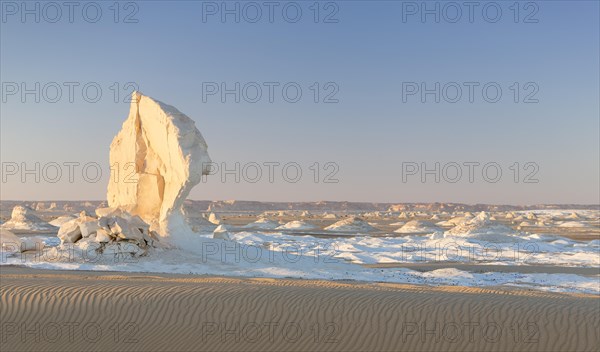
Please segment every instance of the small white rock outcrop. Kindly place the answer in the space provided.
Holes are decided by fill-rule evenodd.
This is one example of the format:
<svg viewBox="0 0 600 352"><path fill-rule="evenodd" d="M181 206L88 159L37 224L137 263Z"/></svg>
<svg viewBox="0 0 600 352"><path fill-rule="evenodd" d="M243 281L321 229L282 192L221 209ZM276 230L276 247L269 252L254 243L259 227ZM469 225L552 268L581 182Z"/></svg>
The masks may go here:
<svg viewBox="0 0 600 352"><path fill-rule="evenodd" d="M266 218L259 218L259 219L252 223L242 226L242 228L256 229L267 230L272 230L276 228L281 225L278 222L272 221Z"/></svg>
<svg viewBox="0 0 600 352"><path fill-rule="evenodd" d="M404 233L408 234L415 233L433 233L442 230L438 226L428 221L417 220L413 220L408 222L404 225L398 229L393 232L398 233Z"/></svg>
<svg viewBox="0 0 600 352"><path fill-rule="evenodd" d="M10 231L5 229L0 229L0 247L3 251L10 252L42 251L45 245L41 239L28 237L19 237Z"/></svg>
<svg viewBox="0 0 600 352"><path fill-rule="evenodd" d="M233 238L226 227L224 225L220 225L214 230L213 234L213 238L216 239L220 239L230 241L234 240L233 239Z"/></svg>
<svg viewBox="0 0 600 352"><path fill-rule="evenodd" d="M11 219L1 225L2 228L8 230L37 231L44 231L55 230L56 227L46 222L39 218L31 208L24 206L15 206L12 211Z"/></svg>
<svg viewBox="0 0 600 352"><path fill-rule="evenodd" d="M367 233L372 231L376 231L377 229L361 218L357 217L350 217L345 219L344 219L326 227L325 226L325 230L331 231L348 232Z"/></svg>
<svg viewBox="0 0 600 352"><path fill-rule="evenodd" d="M313 225L309 223L299 220L294 220L296 221L291 221L282 225L277 227L276 229L281 230L308 230L317 228Z"/></svg>

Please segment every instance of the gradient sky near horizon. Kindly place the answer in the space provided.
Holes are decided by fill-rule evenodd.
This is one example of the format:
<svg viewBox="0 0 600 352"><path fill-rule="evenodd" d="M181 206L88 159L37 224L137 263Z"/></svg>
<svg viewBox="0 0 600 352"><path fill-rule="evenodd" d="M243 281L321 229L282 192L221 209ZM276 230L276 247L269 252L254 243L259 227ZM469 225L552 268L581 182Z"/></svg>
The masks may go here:
<svg viewBox="0 0 600 352"><path fill-rule="evenodd" d="M40 5L40 24L32 13L22 18L21 2L3 1L0 28L0 70L2 86L0 155L3 167L0 200L104 200L109 176L108 153L110 143L128 114L129 103L124 102L133 82L143 93L174 106L193 119L209 145L209 153L214 162L231 169L240 162L240 182L220 172L195 187L189 198L221 200L304 201L333 200L388 202L449 202L514 204L567 203L600 203L600 30L598 1L522 1L477 2L471 21L465 2L457 1L463 15L454 23L456 8L446 2L429 1L423 6L440 8L439 24L431 14L421 18L422 2L361 1L312 1L276 2L272 24L263 1L257 1L263 15L253 24L256 8L246 2L227 1L225 7L240 6L240 22L231 14L221 19L222 1L124 1L115 12L114 2L77 2L71 24L67 8L61 5L62 17L57 20L56 9L43 2L29 1L26 6ZM238 81L241 87L252 81L262 87L262 97L252 104L256 87L252 83L237 103L233 95L203 95L212 83L233 88ZM438 104L433 94L402 96L407 82L448 85ZM403 179L403 164L409 161L431 168L439 161L441 179L438 184L431 173L422 183L420 171ZM302 177L294 184L282 176L283 165L294 162L301 166ZM494 183L485 180L481 166L493 162L500 166L503 175ZM101 164L104 174L94 182L85 181L81 166ZM297 103L284 100L281 88L291 82L303 91ZM484 99L481 88L490 83L503 89L500 100L492 104L494 89ZM50 163L61 164L62 175L55 184L43 176L44 169L55 179ZM453 178L455 164L462 165L462 177L453 183L443 178L444 169ZM87 84L101 88L102 96L94 103L93 88L84 99L82 87ZM337 164L336 183L324 182L333 167L325 168L328 161ZM21 95L21 87L32 88L40 82L39 103L34 94ZM65 162L78 162L73 182L69 182ZM41 180L23 173L22 166L33 170L39 161ZM478 162L471 184L464 163ZM277 162L273 182L269 182L267 162ZM277 82L271 103L264 82ZM262 177L252 184L255 170L251 163L262 165ZM477 82L472 103L465 82ZM66 82L77 82L71 103ZM462 96L454 104L455 88L454 81L462 88ZM14 175L6 169L16 163L20 170ZM537 183L524 182L532 171ZM495 169L488 169L487 179L495 178ZM98 7L103 15L93 24ZM62 86L60 99L53 87ZM295 23L297 7L303 12ZM294 99L293 88L286 97ZM127 17L138 23L124 23ZM315 175L315 162L321 171ZM521 171L515 175L515 162ZM315 104L316 86L320 91Z"/></svg>

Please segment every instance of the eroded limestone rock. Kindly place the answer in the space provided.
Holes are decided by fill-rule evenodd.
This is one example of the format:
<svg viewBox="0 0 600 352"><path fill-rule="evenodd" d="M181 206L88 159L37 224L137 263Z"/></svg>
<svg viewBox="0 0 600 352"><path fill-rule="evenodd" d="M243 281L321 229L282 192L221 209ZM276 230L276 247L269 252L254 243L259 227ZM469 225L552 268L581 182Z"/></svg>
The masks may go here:
<svg viewBox="0 0 600 352"><path fill-rule="evenodd" d="M86 238L95 233L99 229L98 222L96 219L94 219L90 221L81 222L79 225L82 237Z"/></svg>
<svg viewBox="0 0 600 352"><path fill-rule="evenodd" d="M15 206L12 211L11 218L6 222L1 225L2 228L8 230L40 231L44 231L53 230L57 228L39 218L31 208L24 206Z"/></svg>
<svg viewBox="0 0 600 352"><path fill-rule="evenodd" d="M58 232L57 236L61 241L62 244L67 243L74 243L81 239L82 235L80 227L80 222L79 218L77 218L62 224Z"/></svg>
<svg viewBox="0 0 600 352"><path fill-rule="evenodd" d="M223 225L219 225L214 231L213 234L213 238L216 239L222 239L228 241L232 241L233 239L227 228Z"/></svg>
<svg viewBox="0 0 600 352"><path fill-rule="evenodd" d="M210 160L207 150L207 144L191 119L171 106L135 92L133 97L129 114L120 131L113 141L110 148L111 178L108 187L107 195L109 207L126 210L133 215L138 215L162 236L176 236L176 231L170 231L169 221L176 217L174 223L181 227L182 206L191 189L200 182L202 175L208 173ZM103 216L112 216L109 210Z"/></svg>

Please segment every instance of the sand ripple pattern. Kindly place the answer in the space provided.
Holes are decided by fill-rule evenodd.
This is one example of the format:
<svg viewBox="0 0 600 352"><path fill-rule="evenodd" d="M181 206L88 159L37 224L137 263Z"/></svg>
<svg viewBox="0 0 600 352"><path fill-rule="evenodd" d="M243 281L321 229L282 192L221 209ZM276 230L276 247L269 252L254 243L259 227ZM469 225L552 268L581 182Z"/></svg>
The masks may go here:
<svg viewBox="0 0 600 352"><path fill-rule="evenodd" d="M593 296L545 293L537 291L510 290L505 288L429 287L394 284L370 284L300 280L244 279L177 275L47 271L19 268L3 267L0 274L1 342L2 351L274 351L568 351L593 351L600 343L600 298Z"/></svg>

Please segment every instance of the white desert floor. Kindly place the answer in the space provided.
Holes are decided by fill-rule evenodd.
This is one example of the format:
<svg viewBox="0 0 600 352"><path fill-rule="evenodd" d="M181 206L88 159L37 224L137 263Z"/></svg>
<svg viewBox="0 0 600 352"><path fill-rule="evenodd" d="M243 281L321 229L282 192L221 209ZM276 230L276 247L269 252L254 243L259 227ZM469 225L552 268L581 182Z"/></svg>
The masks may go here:
<svg viewBox="0 0 600 352"><path fill-rule="evenodd" d="M174 273L200 275L221 275L232 276L340 280L462 286L512 286L557 292L572 292L600 294L600 240L578 241L557 235L521 233L491 226L469 234L453 235L442 232L398 236L357 234L353 236L317 236L292 234L277 230L250 230L239 228L240 232L232 232L233 242L213 239L211 233L200 234L185 250L171 249L155 249L147 256L132 258L115 253L95 254L95 248L70 247L60 248L58 238L53 235L36 235L49 247L42 256L30 252L21 254L2 252L2 265L16 265L44 269ZM566 211L538 212L563 217Z"/></svg>

